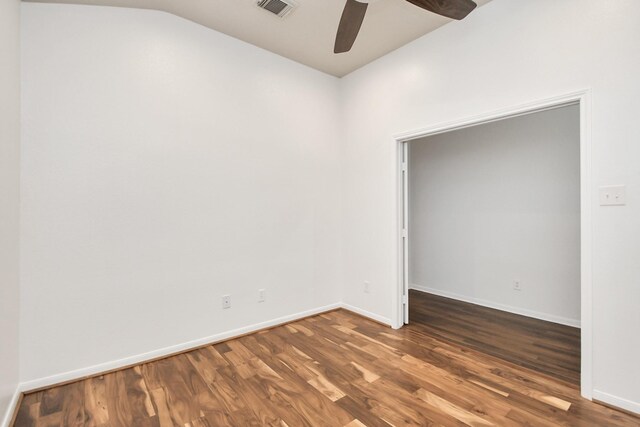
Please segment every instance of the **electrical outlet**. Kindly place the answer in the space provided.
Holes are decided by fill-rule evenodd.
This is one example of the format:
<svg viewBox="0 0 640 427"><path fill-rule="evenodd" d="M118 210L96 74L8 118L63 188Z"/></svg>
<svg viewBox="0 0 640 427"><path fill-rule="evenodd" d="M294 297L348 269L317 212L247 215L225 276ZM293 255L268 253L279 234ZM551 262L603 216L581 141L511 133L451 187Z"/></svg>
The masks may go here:
<svg viewBox="0 0 640 427"><path fill-rule="evenodd" d="M626 205L626 187L623 185L616 185L614 186L604 186L599 188L599 198L601 206L622 206Z"/></svg>
<svg viewBox="0 0 640 427"><path fill-rule="evenodd" d="M229 295L224 295L222 298L222 307L223 309L227 309L231 308L231 296Z"/></svg>
<svg viewBox="0 0 640 427"><path fill-rule="evenodd" d="M513 289L516 291L522 291L522 285L521 281L517 280L515 281L514 282Z"/></svg>
<svg viewBox="0 0 640 427"><path fill-rule="evenodd" d="M371 286L369 282L367 281L365 281L364 284L364 292L366 293L370 293L371 291Z"/></svg>
<svg viewBox="0 0 640 427"><path fill-rule="evenodd" d="M258 292L258 302L261 303L266 301L266 290L264 289L260 289Z"/></svg>

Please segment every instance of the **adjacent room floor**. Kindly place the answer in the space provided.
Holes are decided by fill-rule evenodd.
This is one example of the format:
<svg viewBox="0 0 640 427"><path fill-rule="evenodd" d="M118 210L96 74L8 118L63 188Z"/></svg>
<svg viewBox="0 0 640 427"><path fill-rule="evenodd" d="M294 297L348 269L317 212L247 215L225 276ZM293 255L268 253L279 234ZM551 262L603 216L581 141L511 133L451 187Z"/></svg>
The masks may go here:
<svg viewBox="0 0 640 427"><path fill-rule="evenodd" d="M575 385L505 361L442 337L417 322L396 331L343 310L339 310L146 364L27 395L22 401L15 426L181 426L190 427L234 425L305 426L396 426L409 425L480 426L556 425L637 426L640 419L582 399Z"/></svg>
<svg viewBox="0 0 640 427"><path fill-rule="evenodd" d="M451 343L468 347L575 385L580 385L580 329L510 313L414 290L410 290L410 320L413 327L428 335Z"/></svg>

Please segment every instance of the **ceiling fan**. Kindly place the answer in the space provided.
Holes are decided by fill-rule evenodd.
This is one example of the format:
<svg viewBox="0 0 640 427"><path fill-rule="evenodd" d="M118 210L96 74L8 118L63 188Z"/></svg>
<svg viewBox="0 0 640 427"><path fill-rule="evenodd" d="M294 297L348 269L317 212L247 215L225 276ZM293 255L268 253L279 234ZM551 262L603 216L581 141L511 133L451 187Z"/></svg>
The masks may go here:
<svg viewBox="0 0 640 427"><path fill-rule="evenodd" d="M347 0L339 25L334 50L335 54L347 52L352 48L364 20L368 4L375 0ZM472 11L476 8L477 4L471 0L405 0L425 10L453 19L460 20L464 18Z"/></svg>

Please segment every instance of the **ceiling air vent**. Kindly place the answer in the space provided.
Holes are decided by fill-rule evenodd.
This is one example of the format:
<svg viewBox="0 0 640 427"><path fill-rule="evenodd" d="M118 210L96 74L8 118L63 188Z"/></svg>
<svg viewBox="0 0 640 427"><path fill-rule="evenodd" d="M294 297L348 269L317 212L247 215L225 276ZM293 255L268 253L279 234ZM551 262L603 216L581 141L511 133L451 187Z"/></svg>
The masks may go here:
<svg viewBox="0 0 640 427"><path fill-rule="evenodd" d="M286 16L294 7L295 3L289 0L258 0L258 7L262 8L282 18Z"/></svg>

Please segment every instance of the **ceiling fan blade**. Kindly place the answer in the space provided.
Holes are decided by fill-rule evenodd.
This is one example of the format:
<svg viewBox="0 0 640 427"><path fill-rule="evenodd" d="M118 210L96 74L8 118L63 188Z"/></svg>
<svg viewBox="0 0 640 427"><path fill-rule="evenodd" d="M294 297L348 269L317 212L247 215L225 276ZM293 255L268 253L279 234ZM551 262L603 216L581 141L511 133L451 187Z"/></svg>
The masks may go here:
<svg viewBox="0 0 640 427"><path fill-rule="evenodd" d="M355 0L347 0L339 25L335 42L334 53L341 53L348 52L352 47L356 39L363 22L368 5L367 3L362 3Z"/></svg>
<svg viewBox="0 0 640 427"><path fill-rule="evenodd" d="M434 13L450 18L458 20L464 19L467 15L477 7L477 4L471 0L406 0L409 2L417 6Z"/></svg>

